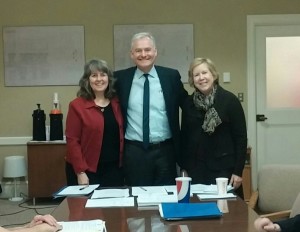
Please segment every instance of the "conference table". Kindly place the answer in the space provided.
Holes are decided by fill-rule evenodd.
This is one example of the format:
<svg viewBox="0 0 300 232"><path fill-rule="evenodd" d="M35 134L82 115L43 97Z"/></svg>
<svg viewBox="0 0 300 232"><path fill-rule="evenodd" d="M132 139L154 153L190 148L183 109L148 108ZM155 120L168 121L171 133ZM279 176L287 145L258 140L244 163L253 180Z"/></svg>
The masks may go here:
<svg viewBox="0 0 300 232"><path fill-rule="evenodd" d="M254 221L258 216L255 211L248 207L248 206L242 199L238 198L223 200L218 200L218 205L223 213L222 218L213 218L209 219L205 218L194 220L189 220L167 221L161 218L158 209L154 207L138 207L135 200L135 206L133 207L96 208L84 208L88 197L66 197L61 203L53 212L52 215L59 221L77 221L99 219L105 221L107 232L165 232L192 232L196 231L211 232L256 232L253 225ZM195 194L191 199L191 202L200 202Z"/></svg>

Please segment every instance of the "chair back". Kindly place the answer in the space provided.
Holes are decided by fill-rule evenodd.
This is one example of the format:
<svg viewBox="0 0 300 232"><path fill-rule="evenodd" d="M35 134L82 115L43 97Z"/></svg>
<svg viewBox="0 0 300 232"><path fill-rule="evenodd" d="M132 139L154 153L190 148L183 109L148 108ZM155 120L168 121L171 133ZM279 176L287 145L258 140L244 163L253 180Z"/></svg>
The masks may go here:
<svg viewBox="0 0 300 232"><path fill-rule="evenodd" d="M290 210L297 197L300 192L300 185L298 184L300 179L300 165L272 164L263 166L259 172L258 177L258 190L259 194L258 199L258 207L261 212L265 213L269 213L286 210Z"/></svg>
<svg viewBox="0 0 300 232"><path fill-rule="evenodd" d="M300 214L300 193L299 193L293 205L291 210L290 217L291 218L299 214Z"/></svg>

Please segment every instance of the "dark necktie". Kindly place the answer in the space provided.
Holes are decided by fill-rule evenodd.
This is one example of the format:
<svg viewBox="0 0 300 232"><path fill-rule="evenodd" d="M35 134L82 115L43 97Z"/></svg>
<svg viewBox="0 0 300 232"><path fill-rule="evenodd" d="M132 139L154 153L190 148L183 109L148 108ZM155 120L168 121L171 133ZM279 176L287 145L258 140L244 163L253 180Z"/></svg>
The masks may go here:
<svg viewBox="0 0 300 232"><path fill-rule="evenodd" d="M149 84L148 75L150 74L143 74L145 78L144 87L143 105L143 145L145 149L147 149L149 145L149 104L150 100L149 97Z"/></svg>

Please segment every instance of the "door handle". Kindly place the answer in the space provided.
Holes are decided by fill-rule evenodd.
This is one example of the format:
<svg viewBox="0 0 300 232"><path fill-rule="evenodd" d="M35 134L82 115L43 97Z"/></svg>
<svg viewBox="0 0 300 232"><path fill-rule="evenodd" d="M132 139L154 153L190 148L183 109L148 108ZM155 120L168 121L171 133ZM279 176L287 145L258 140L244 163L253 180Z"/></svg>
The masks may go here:
<svg viewBox="0 0 300 232"><path fill-rule="evenodd" d="M265 117L266 116L262 114L258 114L257 116L256 114L256 119L257 123L259 121L264 121L268 119L269 118Z"/></svg>

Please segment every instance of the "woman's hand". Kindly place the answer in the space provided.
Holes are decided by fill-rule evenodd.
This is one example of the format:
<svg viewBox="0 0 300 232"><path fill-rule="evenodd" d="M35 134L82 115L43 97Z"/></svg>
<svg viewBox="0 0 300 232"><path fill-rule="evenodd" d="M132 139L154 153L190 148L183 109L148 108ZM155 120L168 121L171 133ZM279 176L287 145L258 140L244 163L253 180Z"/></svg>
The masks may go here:
<svg viewBox="0 0 300 232"><path fill-rule="evenodd" d="M231 184L234 188L235 189L239 188L241 186L242 182L242 177L238 176L234 174L232 174L229 184L230 186Z"/></svg>
<svg viewBox="0 0 300 232"><path fill-rule="evenodd" d="M28 225L28 227L32 227L36 225L43 224L41 223L46 223L51 226L56 226L58 225L56 219L52 216L48 214L46 215L36 215Z"/></svg>
<svg viewBox="0 0 300 232"><path fill-rule="evenodd" d="M34 232L35 231L51 232L55 232L62 229L62 226L57 223L56 219L52 216L48 214L46 215L36 215L30 223L25 227L30 228L32 228Z"/></svg>
<svg viewBox="0 0 300 232"><path fill-rule="evenodd" d="M84 172L80 172L82 173L78 173L77 176L78 185L89 185L89 179L86 173Z"/></svg>
<svg viewBox="0 0 300 232"><path fill-rule="evenodd" d="M36 225L33 227L32 227L30 231L35 232L35 231L38 232L56 232L62 229L62 226L58 224L53 226L50 225L46 223L41 223L43 224Z"/></svg>

